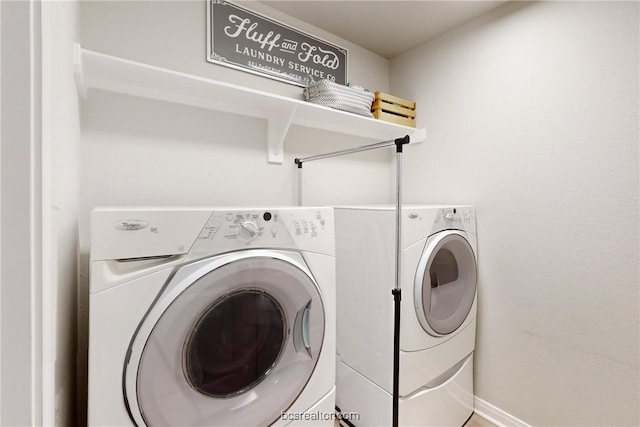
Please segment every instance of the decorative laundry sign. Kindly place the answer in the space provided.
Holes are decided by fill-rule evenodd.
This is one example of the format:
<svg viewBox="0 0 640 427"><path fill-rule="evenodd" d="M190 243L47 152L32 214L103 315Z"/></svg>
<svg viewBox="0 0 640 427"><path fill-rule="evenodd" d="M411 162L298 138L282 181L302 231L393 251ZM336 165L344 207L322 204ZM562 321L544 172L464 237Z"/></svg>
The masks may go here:
<svg viewBox="0 0 640 427"><path fill-rule="evenodd" d="M347 50L264 16L227 1L219 0L209 0L207 14L207 61L243 70L301 86L312 80L328 79L344 85L347 81Z"/></svg>

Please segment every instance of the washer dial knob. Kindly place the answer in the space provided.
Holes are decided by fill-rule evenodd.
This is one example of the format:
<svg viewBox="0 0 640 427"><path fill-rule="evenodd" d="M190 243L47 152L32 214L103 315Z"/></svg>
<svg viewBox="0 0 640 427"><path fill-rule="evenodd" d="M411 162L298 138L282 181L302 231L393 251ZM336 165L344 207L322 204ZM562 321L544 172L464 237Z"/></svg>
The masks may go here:
<svg viewBox="0 0 640 427"><path fill-rule="evenodd" d="M241 223L240 226L238 235L241 240L245 242L249 242L253 240L258 236L259 230L259 226L254 220L248 220Z"/></svg>

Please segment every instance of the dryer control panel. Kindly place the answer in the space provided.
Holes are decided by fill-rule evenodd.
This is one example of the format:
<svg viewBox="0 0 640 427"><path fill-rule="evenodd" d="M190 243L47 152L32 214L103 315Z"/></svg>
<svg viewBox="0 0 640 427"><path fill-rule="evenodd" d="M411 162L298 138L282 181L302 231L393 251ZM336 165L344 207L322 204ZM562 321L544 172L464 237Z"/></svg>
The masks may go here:
<svg viewBox="0 0 640 427"><path fill-rule="evenodd" d="M440 209L440 221L449 227L465 229L473 226L475 229L475 221L473 209L468 207L445 207ZM468 231L474 232L472 229Z"/></svg>
<svg viewBox="0 0 640 427"><path fill-rule="evenodd" d="M403 217L404 219L402 227L403 238L402 242L404 247L408 247L416 242L442 230L453 229L464 231L472 234L476 234L476 223L474 207L466 205L410 205L403 208Z"/></svg>
<svg viewBox="0 0 640 427"><path fill-rule="evenodd" d="M322 253L333 254L334 250L333 210L329 208L305 208L222 209L214 211L193 246L192 253L208 253L214 251L245 249L251 247L290 248L313 251Z"/></svg>

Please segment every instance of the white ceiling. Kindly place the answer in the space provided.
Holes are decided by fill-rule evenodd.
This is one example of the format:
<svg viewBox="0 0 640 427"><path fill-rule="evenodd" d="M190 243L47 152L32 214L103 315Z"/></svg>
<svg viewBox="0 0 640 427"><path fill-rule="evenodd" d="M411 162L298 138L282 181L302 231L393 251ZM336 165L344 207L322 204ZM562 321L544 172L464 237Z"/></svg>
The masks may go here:
<svg viewBox="0 0 640 427"><path fill-rule="evenodd" d="M389 0L385 1L349 0L338 1L328 0L301 0L295 1L263 0L262 3L347 40L389 59L403 52L420 45L433 38L457 26L506 3L506 1L429 1L425 0L409 1Z"/></svg>

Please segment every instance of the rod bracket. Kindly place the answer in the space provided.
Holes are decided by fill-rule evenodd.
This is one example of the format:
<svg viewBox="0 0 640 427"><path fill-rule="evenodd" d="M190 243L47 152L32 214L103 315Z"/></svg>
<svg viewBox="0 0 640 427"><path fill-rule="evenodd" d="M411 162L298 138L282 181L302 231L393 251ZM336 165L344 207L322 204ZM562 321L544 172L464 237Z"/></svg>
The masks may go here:
<svg viewBox="0 0 640 427"><path fill-rule="evenodd" d="M410 143L410 139L409 135L405 135L404 137L398 138L394 140L394 142L396 146L396 153L402 153L403 151L403 145L408 144Z"/></svg>

